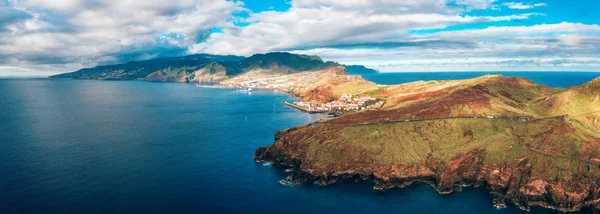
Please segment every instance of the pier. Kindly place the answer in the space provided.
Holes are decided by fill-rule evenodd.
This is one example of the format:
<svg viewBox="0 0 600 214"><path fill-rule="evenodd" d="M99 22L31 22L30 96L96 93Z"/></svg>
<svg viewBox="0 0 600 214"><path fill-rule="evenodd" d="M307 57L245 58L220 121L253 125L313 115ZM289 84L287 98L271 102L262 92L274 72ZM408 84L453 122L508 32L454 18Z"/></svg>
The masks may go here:
<svg viewBox="0 0 600 214"><path fill-rule="evenodd" d="M297 109L303 112L314 114L315 113L329 113L333 111L327 110L311 110L288 102L282 102L282 104L283 104L290 107Z"/></svg>

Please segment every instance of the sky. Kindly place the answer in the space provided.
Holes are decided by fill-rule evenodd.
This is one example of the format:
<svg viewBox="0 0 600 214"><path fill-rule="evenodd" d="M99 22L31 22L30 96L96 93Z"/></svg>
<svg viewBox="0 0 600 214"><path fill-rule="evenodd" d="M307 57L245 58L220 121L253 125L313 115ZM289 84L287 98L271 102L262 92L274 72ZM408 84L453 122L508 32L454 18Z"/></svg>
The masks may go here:
<svg viewBox="0 0 600 214"><path fill-rule="evenodd" d="M506 0L249 0L103 0L0 0L0 76L44 76L73 71L87 67L166 57L173 57L199 53L243 55L280 51L321 56L325 60L335 61L346 64L359 64L385 72L420 71L600 71L600 1L594 0Z"/></svg>

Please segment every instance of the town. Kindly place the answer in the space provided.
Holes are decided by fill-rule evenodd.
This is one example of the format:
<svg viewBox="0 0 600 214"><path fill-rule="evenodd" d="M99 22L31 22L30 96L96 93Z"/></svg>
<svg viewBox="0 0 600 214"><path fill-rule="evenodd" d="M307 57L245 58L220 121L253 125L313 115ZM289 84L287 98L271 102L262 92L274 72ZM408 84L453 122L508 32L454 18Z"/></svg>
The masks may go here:
<svg viewBox="0 0 600 214"><path fill-rule="evenodd" d="M320 78L324 74L317 72L306 72L301 74L281 75L271 75L251 74L247 74L242 77L233 78L222 83L220 83L226 87L235 88L257 88L280 91L286 92L288 93L299 90L303 90L310 85L310 83L314 82Z"/></svg>
<svg viewBox="0 0 600 214"><path fill-rule="evenodd" d="M385 102L372 97L355 97L351 94L344 94L339 98L341 99L326 103L321 103L307 102L299 101L292 104L288 103L284 103L287 105L298 109L306 112L315 113L336 112L351 111L374 110L378 110L382 108Z"/></svg>
<svg viewBox="0 0 600 214"><path fill-rule="evenodd" d="M319 85L323 85L322 79L334 78L338 78L334 81L349 82L355 81L361 77L345 75L345 70L341 76L340 71L335 69L330 69L326 71L308 72L284 75L273 75L255 74L251 73L225 81L221 83L224 87L235 88L243 88L235 91L238 92L251 92L255 89L265 89L284 92L298 95ZM371 110L379 110L384 106L385 101L370 96L362 95L355 96L349 93L343 94L336 100L324 103L315 101L299 101L292 103L284 102L284 104L302 111L312 113L324 113Z"/></svg>

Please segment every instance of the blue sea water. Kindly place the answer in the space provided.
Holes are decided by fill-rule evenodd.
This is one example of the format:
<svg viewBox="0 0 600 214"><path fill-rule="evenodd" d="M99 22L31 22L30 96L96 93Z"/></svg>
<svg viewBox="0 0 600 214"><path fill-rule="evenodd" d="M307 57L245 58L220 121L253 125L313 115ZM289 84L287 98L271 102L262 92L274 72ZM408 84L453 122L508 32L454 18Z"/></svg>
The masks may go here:
<svg viewBox="0 0 600 214"><path fill-rule="evenodd" d="M565 88L576 85L580 85L600 76L600 72L409 72L405 73L391 73L369 74L363 76L366 80L375 82L382 85L397 84L411 82L422 80L443 80L466 79L478 77L488 74L498 74L510 77L524 77L537 83L551 86Z"/></svg>
<svg viewBox="0 0 600 214"><path fill-rule="evenodd" d="M276 131L317 121L322 115L301 113L278 103L293 100L289 95L263 90L250 95L233 93L230 89L199 88L192 84L76 80L60 79L0 79L0 213L368 213L524 213L513 206L502 210L495 209L486 190L469 188L451 195L439 195L428 186L418 185L382 193L373 193L371 183L344 181L328 187L319 187L309 184L294 188L282 186L277 181L286 177L285 173L268 166L256 163L252 158L255 148L273 143L273 135ZM400 83L417 79L452 79L470 77L471 74L452 75L439 73L384 74L364 76L381 84ZM565 87L591 80L593 75L586 73L535 76L531 78L539 83ZM535 209L536 212L553 213L549 210ZM526 76L533 73L521 73Z"/></svg>

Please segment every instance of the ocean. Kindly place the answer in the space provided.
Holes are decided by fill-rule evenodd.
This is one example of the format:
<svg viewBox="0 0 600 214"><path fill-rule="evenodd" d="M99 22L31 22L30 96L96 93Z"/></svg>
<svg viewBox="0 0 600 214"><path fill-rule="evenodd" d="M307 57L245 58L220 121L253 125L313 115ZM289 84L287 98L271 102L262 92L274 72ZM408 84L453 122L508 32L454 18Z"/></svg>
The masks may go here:
<svg viewBox="0 0 600 214"><path fill-rule="evenodd" d="M344 181L328 187L305 184L295 188L283 186L277 183L287 175L273 167L256 163L252 158L256 147L272 144L275 131L311 123L322 119L323 115L301 113L279 103L295 100L286 94L263 90L250 94L236 94L230 89L199 88L193 84L55 79L0 79L0 213L368 213L526 213L513 206L498 211L492 205L491 198L484 188L468 188L450 195L440 195L427 185L414 185L404 189L397 189L381 193L373 192L371 183L365 182ZM471 78L485 73L403 73L364 75L365 79L382 84L394 84L418 80L451 79ZM586 82L600 75L600 73L546 73L503 73L508 76L526 76L538 83L559 87L568 87ZM534 212L555 213L550 210L535 208Z"/></svg>
<svg viewBox="0 0 600 214"><path fill-rule="evenodd" d="M407 72L405 73L384 73L363 75L364 79L383 85L398 84L423 80L443 80L466 79L479 77L488 74L498 74L510 77L524 77L537 83L555 87L567 88L571 86L583 84L600 76L600 72Z"/></svg>

